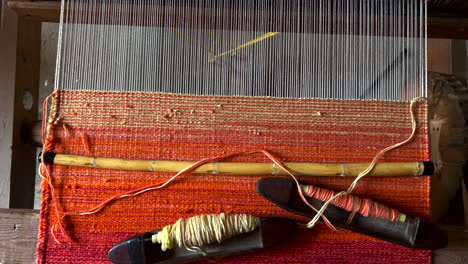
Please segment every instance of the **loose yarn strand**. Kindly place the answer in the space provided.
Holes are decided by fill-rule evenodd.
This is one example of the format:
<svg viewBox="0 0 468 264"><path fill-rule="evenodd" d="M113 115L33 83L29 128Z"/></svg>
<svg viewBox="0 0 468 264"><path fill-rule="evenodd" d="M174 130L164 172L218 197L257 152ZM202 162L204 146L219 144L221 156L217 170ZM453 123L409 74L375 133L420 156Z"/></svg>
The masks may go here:
<svg viewBox="0 0 468 264"><path fill-rule="evenodd" d="M210 162L214 162L243 155L249 155L258 153L262 153L273 161L277 165L280 167L290 175L296 183L302 201L312 209L318 213L319 211L309 203L303 194L299 183L297 179L291 171L279 160L266 150L258 150L256 151L235 153L213 158L205 158L182 170L167 180L162 182L132 190L124 193L115 195L102 202L96 206L88 210L77 212L64 212L59 209L58 201L54 199L54 203L57 211L57 219L55 225L59 227L60 232L66 236L68 241L70 240L63 226L63 220L65 216L82 216L96 214L102 210L111 203L124 198L137 196L150 191L164 188L179 177L194 170L203 165ZM322 217L325 223L332 229L336 231L337 230L325 216ZM54 232L54 228L51 232ZM55 240L59 243L61 242Z"/></svg>
<svg viewBox="0 0 468 264"><path fill-rule="evenodd" d="M360 180L371 172L377 163L380 158L386 153L394 149L402 146L412 140L416 133L417 127L416 117L414 111L414 104L421 101L426 100L421 97L416 97L411 101L410 106L410 110L412 127L412 131L410 135L404 140L388 147L380 151L374 158L368 168L359 174L346 191L342 191L334 195L328 200L324 203L317 213L310 222L306 224L306 227L310 228L314 227L317 222L323 214L327 208L329 204L335 200L338 197L351 194Z"/></svg>
<svg viewBox="0 0 468 264"><path fill-rule="evenodd" d="M262 153L266 156L285 171L289 175L293 178L297 185L298 190L302 199L309 207L318 212L318 210L308 203L305 197L302 193L300 185L297 179L294 175L283 163L270 153L266 150L261 149L256 151L246 152L240 152L217 157L211 158L205 158L182 170L167 180L160 183L155 184L136 189L120 194L115 195L104 201L98 205L88 210L79 212L65 212L64 215L89 215L97 213L105 208L109 204L117 200L129 197L137 196L150 191L164 188L176 179L181 176L194 170L203 165L211 162L215 162L243 155L249 155L258 153ZM324 216L325 223L331 223L325 218Z"/></svg>
<svg viewBox="0 0 468 264"><path fill-rule="evenodd" d="M60 205L56 197L55 193L55 189L53 185L53 180L50 174L49 168L42 161L38 168L38 175L42 178L44 191L45 193L47 189L50 193L50 197L52 201L56 217L56 220L52 226L50 231L53 238L58 244L62 244L55 234L55 230L60 230L61 234L65 235L65 243L71 240L66 231L63 222L64 215ZM48 107L48 103L50 99L54 100L56 93L53 93L44 100L42 109L43 111L42 125L41 136L43 148L41 159L45 161L45 154L52 149L52 145L54 138L51 133L50 133L54 124L53 115L49 118Z"/></svg>

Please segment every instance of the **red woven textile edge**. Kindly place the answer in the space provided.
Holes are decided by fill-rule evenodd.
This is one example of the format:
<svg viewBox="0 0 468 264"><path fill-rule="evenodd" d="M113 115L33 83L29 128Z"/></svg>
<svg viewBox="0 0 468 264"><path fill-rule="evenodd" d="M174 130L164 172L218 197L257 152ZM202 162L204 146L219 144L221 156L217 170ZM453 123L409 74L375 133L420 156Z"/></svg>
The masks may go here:
<svg viewBox="0 0 468 264"><path fill-rule="evenodd" d="M362 101L196 96L150 93L81 92L60 92L54 102L60 122L52 130L54 152L109 157L142 159L197 160L229 153L264 148L273 152L283 161L340 162L369 162L378 151L407 137L411 131L409 103L399 102ZM215 175L186 175L165 189L114 203L97 215L66 217L65 222L74 242L59 246L50 236L50 227L54 219L48 186L43 186L38 247L37 252L38 263L106 263L107 250L114 244L131 235L159 228L174 222L181 217L213 213L245 213L261 216L284 216L302 221L306 220L275 207L255 193L255 183L260 177ZM273 249L219 261L230 263L431 263L430 251L412 250L346 231L335 233L321 224L312 230L302 230L293 240ZM167 179L172 174L49 166L56 192L64 209L68 211L85 210L114 194ZM366 178L357 187L355 193L388 205L406 213L426 217L430 215L429 190L430 178L409 176L394 178ZM429 160L427 122L427 105L419 103L417 111L418 129L416 138L409 144L386 155L383 161L406 161ZM336 190L344 190L352 179L335 177L306 177L303 181ZM267 161L264 157L256 155L236 159L247 161ZM89 139L90 155L83 145L83 133Z"/></svg>

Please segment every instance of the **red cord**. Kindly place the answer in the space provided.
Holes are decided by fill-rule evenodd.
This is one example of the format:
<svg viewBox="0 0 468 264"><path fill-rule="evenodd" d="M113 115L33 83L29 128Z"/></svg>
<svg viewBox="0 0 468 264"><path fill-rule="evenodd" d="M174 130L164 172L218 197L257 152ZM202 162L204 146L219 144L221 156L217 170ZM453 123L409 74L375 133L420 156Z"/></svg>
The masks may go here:
<svg viewBox="0 0 468 264"><path fill-rule="evenodd" d="M57 243L62 244L62 242L56 237L55 232L56 229L59 229L61 233L65 238L65 242L71 241L70 237L65 230L63 221L64 215L59 202L55 194L55 190L53 184L53 180L50 174L48 167L43 163L41 163L40 174L43 179L42 187L44 188L44 192L49 192L52 203L52 205L55 210L56 220L51 228L51 233L54 239ZM41 135L43 147L42 156L42 160L44 160L44 155L48 152L52 150L53 144L55 138L52 133L53 123L48 117L48 102L52 97L56 96L56 93L53 93L44 100L43 105L43 111L42 128Z"/></svg>

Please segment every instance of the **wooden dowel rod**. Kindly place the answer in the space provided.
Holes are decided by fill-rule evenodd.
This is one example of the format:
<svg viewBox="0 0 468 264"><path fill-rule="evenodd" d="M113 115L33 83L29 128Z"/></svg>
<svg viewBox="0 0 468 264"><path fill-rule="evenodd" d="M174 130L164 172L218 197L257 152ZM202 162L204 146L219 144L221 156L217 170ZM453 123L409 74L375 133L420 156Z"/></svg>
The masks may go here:
<svg viewBox="0 0 468 264"><path fill-rule="evenodd" d="M44 160L48 164L109 169L143 171L166 172L176 173L196 163L191 161L143 160L137 160L110 158L91 157L75 155L50 153L46 153ZM234 175L286 175L286 172L273 163L224 162L215 162L202 165L191 173L213 174ZM370 165L366 163L332 164L324 163L309 163L287 162L284 164L297 175L308 176L345 176L354 177L366 169ZM368 176L408 176L431 175L434 171L432 162L390 162L388 163L378 163Z"/></svg>

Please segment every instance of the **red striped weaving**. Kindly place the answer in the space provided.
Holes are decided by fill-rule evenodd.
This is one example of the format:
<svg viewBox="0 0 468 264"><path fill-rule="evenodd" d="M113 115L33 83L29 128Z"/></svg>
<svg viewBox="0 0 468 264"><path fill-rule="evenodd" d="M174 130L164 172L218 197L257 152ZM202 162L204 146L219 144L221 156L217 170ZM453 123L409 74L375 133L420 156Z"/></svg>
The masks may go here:
<svg viewBox="0 0 468 264"><path fill-rule="evenodd" d="M406 138L411 131L409 102L356 101L313 99L297 99L197 96L150 93L95 92L74 92L59 92L53 103L57 108L59 121L50 132L53 136L53 151L60 153L138 159L198 160L235 152L267 149L284 161L336 162L368 162L382 149ZM175 222L180 217L223 212L230 213L245 213L260 216L281 216L307 221L302 218L284 211L266 201L255 192L256 176L186 175L164 189L117 201L96 215L67 217L64 222L74 241L64 245L57 244L50 235L51 223L55 220L48 187L43 187L39 240L37 251L38 263L105 263L108 249L119 241L135 234L159 228ZM229 263L426 263L431 261L430 251L412 250L346 231L335 233L320 223L315 229L303 230L292 240L273 249L219 261ZM56 166L49 166L57 196L65 211L78 211L88 209L114 194L162 181L173 175L168 173L138 172ZM394 178L365 178L359 184L354 193L385 204L406 213L426 217L430 215L429 192L430 178L409 176ZM419 103L417 111L418 129L416 138L409 144L385 155L383 161L409 161L428 160L427 106ZM345 190L352 179L335 177L310 177L301 179L311 184L336 190ZM268 162L264 156L257 155L235 158L239 161ZM89 138L91 154L86 153L81 136L82 132Z"/></svg>

